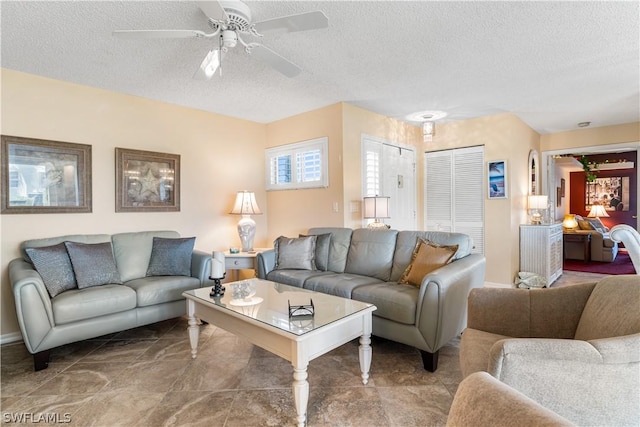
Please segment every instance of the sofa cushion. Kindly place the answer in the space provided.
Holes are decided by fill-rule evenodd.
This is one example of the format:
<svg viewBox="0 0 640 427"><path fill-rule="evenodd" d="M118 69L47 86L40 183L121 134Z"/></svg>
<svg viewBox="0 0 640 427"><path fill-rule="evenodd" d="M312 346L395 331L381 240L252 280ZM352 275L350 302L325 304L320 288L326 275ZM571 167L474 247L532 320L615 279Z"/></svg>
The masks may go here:
<svg viewBox="0 0 640 427"><path fill-rule="evenodd" d="M55 245L43 247L25 249L36 270L40 275L48 292L52 298L64 291L77 288L76 280L66 247L64 243L60 243Z"/></svg>
<svg viewBox="0 0 640 427"><path fill-rule="evenodd" d="M146 231L142 232L134 232L114 234L111 238L116 264L123 282L145 277L150 260L153 243L153 237L174 238L180 237L179 233L172 231Z"/></svg>
<svg viewBox="0 0 640 427"><path fill-rule="evenodd" d="M316 235L315 263L316 269L323 271L328 271L329 254L329 250L331 241L331 234L329 233ZM308 236L300 234L299 237L306 237Z"/></svg>
<svg viewBox="0 0 640 427"><path fill-rule="evenodd" d="M583 310L575 335L575 340L590 340L628 335L640 333L640 311L638 307L640 303L640 276L634 275L621 275L619 276L609 276L602 279L595 286Z"/></svg>
<svg viewBox="0 0 640 427"><path fill-rule="evenodd" d="M54 318L56 325L61 325L134 309L136 306L136 295L135 291L126 286L111 284L106 285L81 289L75 289L69 290L60 294L51 300Z"/></svg>
<svg viewBox="0 0 640 427"><path fill-rule="evenodd" d="M350 248L347 257L347 261L345 273L374 277L382 281L388 281L390 276L392 267L398 231L394 230L383 230L357 229L353 231Z"/></svg>
<svg viewBox="0 0 640 427"><path fill-rule="evenodd" d="M195 242L195 237L185 238L171 238L153 237L152 242L152 249L146 276L191 276L191 260Z"/></svg>
<svg viewBox="0 0 640 427"><path fill-rule="evenodd" d="M303 287L303 285L308 278L326 274L332 274L332 272L326 272L318 270L292 270L274 270L268 273L266 278L271 281L297 287Z"/></svg>
<svg viewBox="0 0 640 427"><path fill-rule="evenodd" d="M349 228L333 227L319 227L309 229L308 234L314 235L331 234L329 250L327 270L332 272L341 273L345 271L347 256L351 241L353 230Z"/></svg>
<svg viewBox="0 0 640 427"><path fill-rule="evenodd" d="M380 280L369 276L344 273L340 274L336 273L328 273L330 274L319 275L308 278L302 286L306 289L342 297L351 299L353 290L360 286L383 282Z"/></svg>
<svg viewBox="0 0 640 427"><path fill-rule="evenodd" d="M315 261L315 254L317 237L313 235L308 237L291 238L280 236L274 242L274 246L276 261L275 270L287 269L316 270Z"/></svg>
<svg viewBox="0 0 640 427"><path fill-rule="evenodd" d="M76 277L76 281L79 289L108 284L122 284L113 256L112 247L111 242L89 244L74 242L64 242Z"/></svg>
<svg viewBox="0 0 640 427"><path fill-rule="evenodd" d="M409 325L414 325L416 320L416 308L419 291L415 286L398 284L394 282L385 282L356 287L353 291L351 297L355 300L373 304L377 307L373 314L378 317Z"/></svg>
<svg viewBox="0 0 640 427"><path fill-rule="evenodd" d="M200 282L198 278L182 276L153 276L132 280L124 284L134 290L135 290L137 305L139 307L149 306L184 299L181 294L185 291L200 287Z"/></svg>
<svg viewBox="0 0 640 427"><path fill-rule="evenodd" d="M413 255L412 260L399 281L402 284L409 284L418 287L422 285L422 280L426 275L450 262L458 249L458 245L448 246L442 246L420 238Z"/></svg>

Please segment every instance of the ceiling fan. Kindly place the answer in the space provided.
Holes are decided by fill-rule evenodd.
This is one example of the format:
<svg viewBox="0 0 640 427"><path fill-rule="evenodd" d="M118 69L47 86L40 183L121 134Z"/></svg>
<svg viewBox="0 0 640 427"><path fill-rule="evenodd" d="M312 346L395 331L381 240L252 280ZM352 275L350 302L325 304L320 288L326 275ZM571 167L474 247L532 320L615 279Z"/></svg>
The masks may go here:
<svg viewBox="0 0 640 427"><path fill-rule="evenodd" d="M208 24L214 32L208 33L197 30L117 30L112 32L114 36L125 39L199 38L212 38L215 42L214 48L207 54L193 77L202 80L210 80L222 64L222 57L230 48L234 48L239 42L251 56L273 68L288 77L294 77L302 71L300 67L260 43L252 42L247 42L240 36L246 34L257 37L262 37L264 33L304 31L328 27L328 19L322 11L316 11L280 17L258 22L252 22L251 12L248 6L238 0L212 0L195 2L208 19Z"/></svg>

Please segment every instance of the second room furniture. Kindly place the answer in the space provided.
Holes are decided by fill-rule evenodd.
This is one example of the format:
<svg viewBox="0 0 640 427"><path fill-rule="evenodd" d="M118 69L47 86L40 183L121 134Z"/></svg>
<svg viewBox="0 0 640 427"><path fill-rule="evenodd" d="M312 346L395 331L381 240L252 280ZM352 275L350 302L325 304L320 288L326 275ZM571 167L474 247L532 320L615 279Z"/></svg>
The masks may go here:
<svg viewBox="0 0 640 427"><path fill-rule="evenodd" d="M520 271L536 273L544 278L549 286L562 275L563 259L563 242L562 223L558 223L547 225L520 225Z"/></svg>

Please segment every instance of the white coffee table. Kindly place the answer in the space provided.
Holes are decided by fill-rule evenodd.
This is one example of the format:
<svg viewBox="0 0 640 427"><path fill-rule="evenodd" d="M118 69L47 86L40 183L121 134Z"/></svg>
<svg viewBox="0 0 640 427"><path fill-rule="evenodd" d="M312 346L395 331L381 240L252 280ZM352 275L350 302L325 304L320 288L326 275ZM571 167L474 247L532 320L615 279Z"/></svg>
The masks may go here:
<svg viewBox="0 0 640 427"><path fill-rule="evenodd" d="M359 357L362 381L365 386L368 382L372 353L371 346L372 312L377 309L374 305L259 279L250 279L225 284L226 291L223 297L210 297L210 288L202 288L183 292L187 300L187 311L189 318L189 333L192 357L196 359L199 334L198 318L226 330L291 362L293 366L293 394L299 427L305 426L309 390L307 367L310 361L360 336ZM315 312L313 317L289 318L288 301L293 305L306 305L313 301Z"/></svg>

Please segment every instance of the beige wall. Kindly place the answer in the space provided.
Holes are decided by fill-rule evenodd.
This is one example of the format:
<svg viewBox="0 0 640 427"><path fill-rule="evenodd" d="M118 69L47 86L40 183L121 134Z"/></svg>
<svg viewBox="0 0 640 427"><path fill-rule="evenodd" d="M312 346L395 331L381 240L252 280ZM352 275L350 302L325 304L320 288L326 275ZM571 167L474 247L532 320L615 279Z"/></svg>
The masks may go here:
<svg viewBox="0 0 640 427"><path fill-rule="evenodd" d="M343 217L344 207L342 201L343 184L342 161L342 104L338 103L330 106L267 124L267 148L304 141L321 137L328 137L329 173L329 188L270 191L266 193L268 217L268 227L269 244L280 235L293 237L305 232L312 226L343 226ZM333 203L338 203L338 212L334 212ZM264 151L260 152L260 159L264 163Z"/></svg>
<svg viewBox="0 0 640 427"><path fill-rule="evenodd" d="M513 114L501 114L462 121L437 124L433 142L425 144L426 151L432 151L483 145L485 150L485 161L506 160L507 168L507 198L490 200L486 199L486 171L483 179L485 188L485 254L487 261L486 281L495 283L506 284L513 283L513 279L519 268L519 225L527 222L526 200L528 177L528 158L530 149L538 149L539 135Z"/></svg>
<svg viewBox="0 0 640 427"><path fill-rule="evenodd" d="M593 128L587 128L571 131L541 135L540 142L540 147L541 151L548 151L584 147L598 146L623 143L636 142L640 141L640 122Z"/></svg>
<svg viewBox="0 0 640 427"><path fill-rule="evenodd" d="M1 129L2 134L88 144L92 145L93 197L93 214L58 214L0 215L1 255L1 334L18 332L12 293L8 279L8 261L19 256L19 243L25 239L77 233L109 233L156 229L173 229L185 236L196 236L196 247L205 251L220 250L240 244L236 229L239 217L229 215L237 190L255 190L259 206L266 206L263 151L266 139L265 125L73 84L47 79L3 69L1 77L2 98ZM115 147L181 154L181 211L172 213L115 213ZM269 210L265 215L255 217L257 224L256 246L266 244L266 227Z"/></svg>

